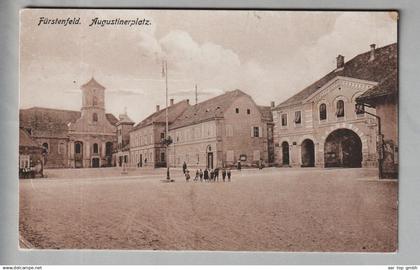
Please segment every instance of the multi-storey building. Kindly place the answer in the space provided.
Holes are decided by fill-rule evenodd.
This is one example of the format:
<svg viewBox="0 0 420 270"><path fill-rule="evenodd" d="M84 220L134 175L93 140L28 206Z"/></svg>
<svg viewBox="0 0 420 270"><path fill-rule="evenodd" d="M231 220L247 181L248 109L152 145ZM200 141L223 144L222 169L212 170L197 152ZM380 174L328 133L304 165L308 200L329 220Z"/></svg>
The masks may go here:
<svg viewBox="0 0 420 270"><path fill-rule="evenodd" d="M129 134L129 144L130 160L129 162L131 166L140 167L148 166L149 167L166 167L166 147L163 141L166 136L165 132L166 126L166 108L162 109L157 104L156 108L156 112L152 114L142 121L133 127ZM168 107L168 120L169 124L173 123L177 117L183 113L189 106L189 100L184 100L174 104L174 100L172 98Z"/></svg>
<svg viewBox="0 0 420 270"><path fill-rule="evenodd" d="M129 163L129 150L130 134L129 134L133 127L134 123L129 117L126 111L124 114L120 114L119 116L119 120L116 124L117 132L117 139L116 156L115 161L116 159L116 166L121 167L124 162L127 166Z"/></svg>
<svg viewBox="0 0 420 270"><path fill-rule="evenodd" d="M185 161L188 166L206 167L210 168L235 165L239 160L243 166L256 165L260 162L269 162L270 144L267 139L273 137L267 134L272 132L272 121L270 108L257 106L250 96L239 90L233 90L190 107L170 125L169 132L173 142L169 147L168 152L170 166L181 166Z"/></svg>
<svg viewBox="0 0 420 270"><path fill-rule="evenodd" d="M366 91L376 86L390 74L397 70L397 44L393 44L377 49L373 43L370 51L358 55L346 63L340 54L337 58L337 68L285 101L276 106L273 112L275 131L276 160L280 165L309 167L313 166L330 167L348 167L377 166L377 151L376 147L377 133L377 122L376 118L363 112L363 110L355 111L356 99ZM364 108L369 112L375 114L375 108Z"/></svg>
<svg viewBox="0 0 420 270"><path fill-rule="evenodd" d="M73 111L34 107L20 110L20 127L24 129L30 135L32 139L42 147L47 154L45 168L51 168L77 167L75 168L89 167L111 166L113 163L112 158L112 154L116 140L116 129L115 125L118 120L111 114L105 112L105 96L104 92L105 88L93 79L81 86L82 92L82 106L81 111Z"/></svg>

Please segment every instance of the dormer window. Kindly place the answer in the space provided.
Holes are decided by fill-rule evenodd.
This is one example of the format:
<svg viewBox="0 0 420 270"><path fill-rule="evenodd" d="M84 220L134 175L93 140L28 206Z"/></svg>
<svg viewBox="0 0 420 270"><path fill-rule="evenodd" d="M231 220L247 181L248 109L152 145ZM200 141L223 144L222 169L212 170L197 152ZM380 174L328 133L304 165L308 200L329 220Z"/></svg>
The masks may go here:
<svg viewBox="0 0 420 270"><path fill-rule="evenodd" d="M337 117L344 117L344 101L342 100L338 100L337 103L337 109L336 113Z"/></svg>

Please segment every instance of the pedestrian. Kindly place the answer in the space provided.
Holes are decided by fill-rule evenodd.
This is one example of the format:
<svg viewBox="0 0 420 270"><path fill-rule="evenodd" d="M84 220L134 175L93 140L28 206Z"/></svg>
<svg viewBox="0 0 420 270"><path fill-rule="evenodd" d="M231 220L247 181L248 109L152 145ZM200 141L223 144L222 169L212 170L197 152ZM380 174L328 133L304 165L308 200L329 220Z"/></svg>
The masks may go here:
<svg viewBox="0 0 420 270"><path fill-rule="evenodd" d="M230 183L231 179L231 170L229 169L228 168L227 173L228 180Z"/></svg>
<svg viewBox="0 0 420 270"><path fill-rule="evenodd" d="M210 173L209 171L210 177L210 182L212 182L214 178L214 173L213 169L210 169Z"/></svg>
<svg viewBox="0 0 420 270"><path fill-rule="evenodd" d="M239 160L237 164L237 168L240 172L241 168L241 163Z"/></svg>
<svg viewBox="0 0 420 270"><path fill-rule="evenodd" d="M190 179L190 175L188 170L186 170L185 174L186 180L188 183Z"/></svg>
<svg viewBox="0 0 420 270"><path fill-rule="evenodd" d="M219 181L219 168L215 168L214 172L215 182L216 180Z"/></svg>
<svg viewBox="0 0 420 270"><path fill-rule="evenodd" d="M183 171L183 174L185 174L187 169L187 165L185 161L184 162L182 167Z"/></svg>
<svg viewBox="0 0 420 270"><path fill-rule="evenodd" d="M200 175L199 171L197 168L195 176L194 181L198 181L198 179Z"/></svg>
<svg viewBox="0 0 420 270"><path fill-rule="evenodd" d="M207 182L209 178L209 172L207 168L204 170L204 181Z"/></svg>
<svg viewBox="0 0 420 270"><path fill-rule="evenodd" d="M262 170L263 168L263 162L261 158L259 161L259 165L258 163L259 167L259 170Z"/></svg>
<svg viewBox="0 0 420 270"><path fill-rule="evenodd" d="M222 170L222 176L223 182L225 182L226 174L226 170L224 167Z"/></svg>
<svg viewBox="0 0 420 270"><path fill-rule="evenodd" d="M204 181L203 180L203 172L200 167L199 172L200 182Z"/></svg>

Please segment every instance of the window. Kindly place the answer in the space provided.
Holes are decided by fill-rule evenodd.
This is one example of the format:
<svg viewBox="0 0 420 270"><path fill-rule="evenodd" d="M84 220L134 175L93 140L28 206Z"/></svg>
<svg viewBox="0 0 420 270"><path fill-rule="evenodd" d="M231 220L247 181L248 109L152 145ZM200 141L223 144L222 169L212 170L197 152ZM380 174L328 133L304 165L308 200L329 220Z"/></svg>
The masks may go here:
<svg viewBox="0 0 420 270"><path fill-rule="evenodd" d="M365 110L364 105L365 104L356 104L356 113L359 117L359 115L363 115Z"/></svg>
<svg viewBox="0 0 420 270"><path fill-rule="evenodd" d="M94 143L93 146L93 153L98 154L99 148L97 143Z"/></svg>
<svg viewBox="0 0 420 270"><path fill-rule="evenodd" d="M239 112L239 108L236 108L235 110L238 115Z"/></svg>
<svg viewBox="0 0 420 270"><path fill-rule="evenodd" d="M247 109L247 113L249 116L250 112L250 109Z"/></svg>
<svg viewBox="0 0 420 270"><path fill-rule="evenodd" d="M92 101L94 107L95 106L98 104L97 99L97 98L95 95L93 98L93 103Z"/></svg>
<svg viewBox="0 0 420 270"><path fill-rule="evenodd" d="M282 114L281 116L281 120L282 126L287 126L287 114Z"/></svg>
<svg viewBox="0 0 420 270"><path fill-rule="evenodd" d="M295 124L301 124L301 111L296 111L295 114Z"/></svg>
<svg viewBox="0 0 420 270"><path fill-rule="evenodd" d="M260 137L260 128L258 127L253 127L252 132L252 137Z"/></svg>
<svg viewBox="0 0 420 270"><path fill-rule="evenodd" d="M80 154L81 152L81 147L82 149L81 145L82 147L81 143L77 142L75 145L75 152L76 154Z"/></svg>
<svg viewBox="0 0 420 270"><path fill-rule="evenodd" d="M326 105L327 104L323 103L319 106L319 114L320 120L326 120L327 118L327 112Z"/></svg>
<svg viewBox="0 0 420 270"><path fill-rule="evenodd" d="M165 162L165 154L166 153L162 152L160 157L161 161L161 162Z"/></svg>
<svg viewBox="0 0 420 270"><path fill-rule="evenodd" d="M92 118L93 118L93 122L97 122L98 121L98 117L97 113L93 113Z"/></svg>
<svg viewBox="0 0 420 270"><path fill-rule="evenodd" d="M337 117L344 117L344 101L342 100L338 100L337 103L337 109L336 113Z"/></svg>
<svg viewBox="0 0 420 270"><path fill-rule="evenodd" d="M160 138L163 139L165 138L165 133L161 132L163 133L160 133Z"/></svg>

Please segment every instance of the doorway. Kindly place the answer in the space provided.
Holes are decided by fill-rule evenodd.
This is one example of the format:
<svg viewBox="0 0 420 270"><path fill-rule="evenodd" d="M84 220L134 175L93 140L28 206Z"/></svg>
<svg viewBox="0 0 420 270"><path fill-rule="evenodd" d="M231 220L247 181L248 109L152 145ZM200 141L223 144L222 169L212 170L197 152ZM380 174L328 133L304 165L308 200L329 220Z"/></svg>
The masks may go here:
<svg viewBox="0 0 420 270"><path fill-rule="evenodd" d="M207 168L212 169L213 169L213 153L211 152L209 153L207 153Z"/></svg>
<svg viewBox="0 0 420 270"><path fill-rule="evenodd" d="M100 164L100 162L99 158L92 158L92 167L95 168L99 168Z"/></svg>
<svg viewBox="0 0 420 270"><path fill-rule="evenodd" d="M313 141L309 139L306 139L302 142L301 147L301 161L302 167L314 167L315 165L315 152L314 145Z"/></svg>
<svg viewBox="0 0 420 270"><path fill-rule="evenodd" d="M288 166L290 165L289 150L289 143L285 141L285 142L282 143L282 162L283 166Z"/></svg>

